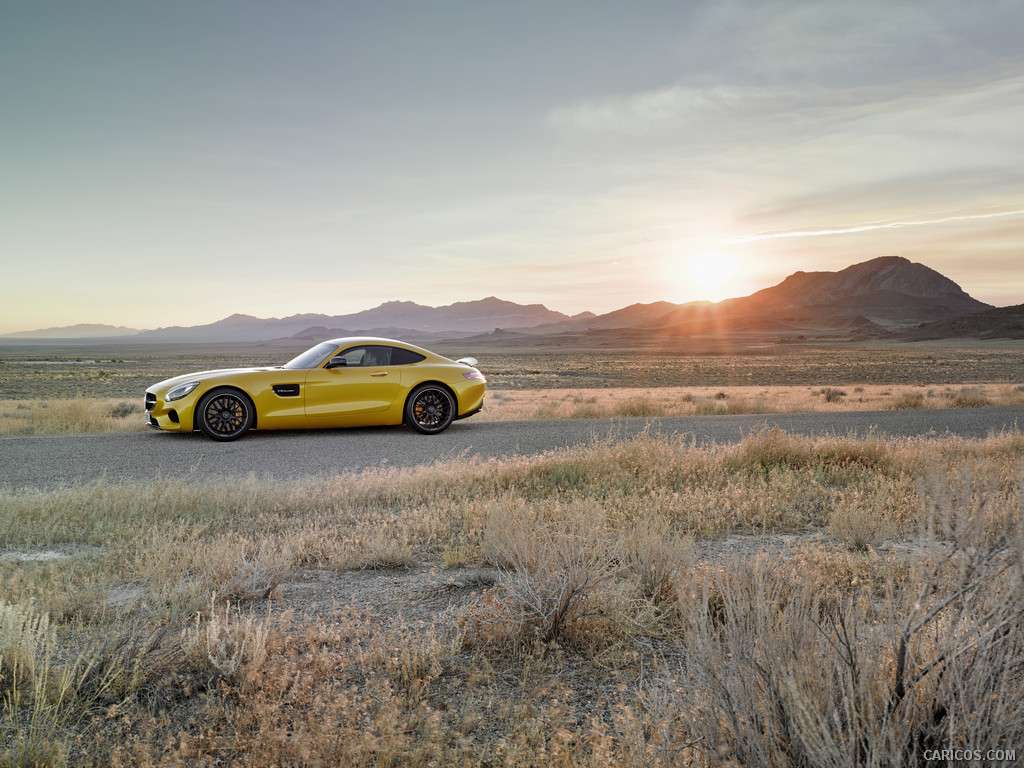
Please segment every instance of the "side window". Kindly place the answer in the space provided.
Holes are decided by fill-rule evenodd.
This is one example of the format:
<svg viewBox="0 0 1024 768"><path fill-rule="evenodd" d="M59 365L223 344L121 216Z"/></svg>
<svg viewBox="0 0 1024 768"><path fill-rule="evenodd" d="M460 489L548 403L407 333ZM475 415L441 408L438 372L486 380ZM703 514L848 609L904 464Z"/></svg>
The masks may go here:
<svg viewBox="0 0 1024 768"><path fill-rule="evenodd" d="M416 363L426 359L423 355L407 350L399 348L389 348L391 351L391 365L406 365Z"/></svg>
<svg viewBox="0 0 1024 768"><path fill-rule="evenodd" d="M382 346L363 346L349 349L339 356L345 359L348 367L358 366L362 367L381 366L386 366L391 364L391 348Z"/></svg>

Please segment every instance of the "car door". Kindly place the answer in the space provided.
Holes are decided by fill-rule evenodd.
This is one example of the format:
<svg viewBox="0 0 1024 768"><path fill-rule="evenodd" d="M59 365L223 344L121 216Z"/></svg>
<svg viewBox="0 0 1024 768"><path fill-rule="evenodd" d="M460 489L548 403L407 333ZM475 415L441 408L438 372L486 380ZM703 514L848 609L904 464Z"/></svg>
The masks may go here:
<svg viewBox="0 0 1024 768"><path fill-rule="evenodd" d="M344 424L347 417L387 410L397 395L401 379L401 369L391 364L391 347L376 345L358 345L344 350L307 374L305 390L305 413L308 418L322 424L333 423Z"/></svg>

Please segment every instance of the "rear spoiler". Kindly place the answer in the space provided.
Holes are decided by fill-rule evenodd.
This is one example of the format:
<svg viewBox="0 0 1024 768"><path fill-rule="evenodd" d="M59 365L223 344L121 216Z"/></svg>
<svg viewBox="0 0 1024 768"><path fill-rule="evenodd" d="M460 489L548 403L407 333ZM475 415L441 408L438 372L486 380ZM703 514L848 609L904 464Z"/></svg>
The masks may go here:
<svg viewBox="0 0 1024 768"><path fill-rule="evenodd" d="M455 362L473 367L478 366L478 359L471 357L466 357L458 360Z"/></svg>

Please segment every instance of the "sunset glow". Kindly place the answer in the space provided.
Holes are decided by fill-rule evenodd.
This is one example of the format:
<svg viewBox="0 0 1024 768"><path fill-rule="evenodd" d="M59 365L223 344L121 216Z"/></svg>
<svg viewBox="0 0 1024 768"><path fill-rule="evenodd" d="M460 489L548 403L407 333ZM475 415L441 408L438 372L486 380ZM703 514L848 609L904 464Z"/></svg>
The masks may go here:
<svg viewBox="0 0 1024 768"><path fill-rule="evenodd" d="M688 280L697 286L700 299L715 301L736 295L732 290L732 280L740 272L740 267L735 258L723 251L702 251L691 256L686 263L685 273Z"/></svg>

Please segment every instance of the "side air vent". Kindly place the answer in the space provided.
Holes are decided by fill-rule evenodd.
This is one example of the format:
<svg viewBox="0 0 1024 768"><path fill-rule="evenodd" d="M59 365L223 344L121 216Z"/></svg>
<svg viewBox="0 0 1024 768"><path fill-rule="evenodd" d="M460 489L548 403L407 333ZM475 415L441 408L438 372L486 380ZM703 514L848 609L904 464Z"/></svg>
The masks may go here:
<svg viewBox="0 0 1024 768"><path fill-rule="evenodd" d="M273 385L273 390L278 396L285 397L295 397L299 395L300 391L300 384L280 384L278 385Z"/></svg>

